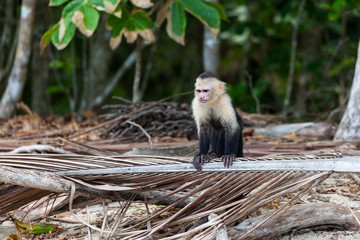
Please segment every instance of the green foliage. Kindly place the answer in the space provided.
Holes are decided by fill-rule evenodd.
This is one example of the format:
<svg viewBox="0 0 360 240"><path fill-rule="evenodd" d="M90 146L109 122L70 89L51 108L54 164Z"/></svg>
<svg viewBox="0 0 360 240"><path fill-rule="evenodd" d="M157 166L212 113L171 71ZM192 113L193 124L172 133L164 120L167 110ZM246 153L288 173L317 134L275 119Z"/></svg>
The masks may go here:
<svg viewBox="0 0 360 240"><path fill-rule="evenodd" d="M345 8L347 4L347 1L345 0L335 0L332 4L326 3L321 3L320 6L324 9L328 10L328 19L332 21L337 21L340 17L342 12Z"/></svg>
<svg viewBox="0 0 360 240"><path fill-rule="evenodd" d="M184 9L193 15L201 21L205 23L211 28L216 29L220 29L220 15L218 11L218 8L215 8L211 5L205 4L203 1L199 0L179 0L178 2L183 5Z"/></svg>
<svg viewBox="0 0 360 240"><path fill-rule="evenodd" d="M171 13L172 31L173 33L178 36L182 36L185 34L186 22L186 17L183 5L179 2L174 2L171 7Z"/></svg>
<svg viewBox="0 0 360 240"><path fill-rule="evenodd" d="M332 77L338 74L341 74L341 72L350 67L353 66L356 61L356 58L354 57L349 57L351 58L347 58L343 59L329 71L329 77Z"/></svg>
<svg viewBox="0 0 360 240"><path fill-rule="evenodd" d="M123 17L119 18L113 15L109 16L108 20L107 21L108 26L113 30L113 38L119 37L122 31L125 29L129 31L137 31L142 30L149 29L153 26L153 22L147 17L146 12L142 11L138 11L132 14L131 15L127 9L123 9L122 12L122 16Z"/></svg>
<svg viewBox="0 0 360 240"><path fill-rule="evenodd" d="M145 92L144 100L153 100L180 92L192 91L193 81L202 70L202 36L203 26L208 26L215 35L221 26L221 65L219 76L228 83L228 89L233 98L235 105L248 112L255 112L255 101L252 96L245 71L252 76L254 92L260 101L262 113L277 113L281 111L289 70L291 39L294 25L299 8L300 1L277 1L273 0L255 1L234 0L224 1L220 4L198 0L164 0L156 7L139 8L130 1L115 1L91 0L86 1L72 0L53 0L49 2L59 14L54 25L43 35L43 42L48 43L52 42L64 47L73 40L77 50L76 63L70 62L70 51L62 51L60 62L51 62L51 66L60 72L60 80L68 90L72 92L71 74L73 70L70 65L74 63L80 82L82 78L82 51L89 52L91 47L81 50L86 38L80 35L74 39L76 31L80 27L72 20L77 6L82 6L95 11L101 16L106 14L106 24L111 30L113 46L117 47L107 78L112 77L134 47L127 45L140 36L144 38L157 29L157 47L150 74L149 86L156 86ZM303 15L299 21L294 79L295 81L291 109L301 119L316 120L315 115L321 115L323 120L325 115L339 106L346 98L351 85L360 32L360 0L323 0L321 1L306 1ZM128 71L113 94L131 98L133 71ZM84 17L82 26L86 29L92 27L97 33L102 24L94 18L89 23ZM59 98L60 94L56 81L47 91ZM144 67L150 54L150 48L145 47L142 51ZM62 98L56 108L63 111L65 102ZM65 29L62 41L58 40L60 32L60 25ZM306 105L300 112L297 106L302 99ZM186 47L174 43L173 40L184 45L186 36ZM340 40L347 39L346 43L339 46ZM83 8L79 8L82 13L88 14ZM112 2L112 8L107 7L108 2Z"/></svg>
<svg viewBox="0 0 360 240"><path fill-rule="evenodd" d="M70 0L50 0L49 6L57 6L61 5L66 2Z"/></svg>
<svg viewBox="0 0 360 240"><path fill-rule="evenodd" d="M240 79L240 82L231 82L229 90L233 97L235 104L246 111L255 111L255 102L252 98L244 72L248 72L252 76L255 94L259 98L262 112L280 112L285 91L289 70L291 39L293 28L299 8L300 1L286 1L280 2L272 0L260 1L238 1L225 2L224 4L230 22L223 23L221 36L225 45L230 49L224 47L221 72L224 79ZM359 22L356 17L360 9L360 2L353 0L340 0L328 1L324 0L320 2L306 1L303 15L300 21L298 31L294 79L295 79L293 95L291 103L294 112L300 111L298 115L310 113L318 113L324 111L331 111L331 108L336 108L338 99L346 98L344 90L340 91L338 86L340 81L342 86L350 86L353 75L353 71L356 55L356 49L360 33ZM299 101L304 101L305 108L298 111L297 106ZM338 44L345 39L349 40L343 45ZM302 92L307 94L299 96ZM307 89L303 91L299 87Z"/></svg>
<svg viewBox="0 0 360 240"><path fill-rule="evenodd" d="M140 36L145 39L146 44L154 42L154 35L152 31L154 23L148 15L149 13L139 8L148 8L153 5L140 1L134 2L134 7L126 3L120 5L120 0L73 0L69 2L66 0L50 0L50 6L59 6L66 3L63 9L61 18L57 24L46 32L42 38L42 50L51 42L60 50L65 48L74 37L76 28L83 34L88 37L92 36L98 25L100 14L105 12L110 15L106 24L113 30L113 35L109 45L113 48L117 48L120 44L123 33L128 43L132 43ZM158 20L159 26L166 17L168 20L168 24L171 23L171 32L168 32L169 36L179 43L184 43L183 38L185 34L186 22L185 11L189 12L212 30L214 37L219 33L221 19L226 19L225 11L221 5L216 3L206 3L201 0L177 0L173 1L168 1L163 8L158 14Z"/></svg>

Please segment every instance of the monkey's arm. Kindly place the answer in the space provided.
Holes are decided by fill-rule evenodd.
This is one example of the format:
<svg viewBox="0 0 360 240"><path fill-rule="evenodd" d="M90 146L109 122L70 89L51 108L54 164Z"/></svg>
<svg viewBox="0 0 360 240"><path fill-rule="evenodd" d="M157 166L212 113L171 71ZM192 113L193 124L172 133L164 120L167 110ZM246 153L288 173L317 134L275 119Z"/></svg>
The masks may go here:
<svg viewBox="0 0 360 240"><path fill-rule="evenodd" d="M199 171L203 170L201 166L206 162L209 161L209 156L208 152L210 148L210 143L212 130L210 126L208 124L204 124L200 126L199 137L199 152L193 159L193 164L195 168Z"/></svg>

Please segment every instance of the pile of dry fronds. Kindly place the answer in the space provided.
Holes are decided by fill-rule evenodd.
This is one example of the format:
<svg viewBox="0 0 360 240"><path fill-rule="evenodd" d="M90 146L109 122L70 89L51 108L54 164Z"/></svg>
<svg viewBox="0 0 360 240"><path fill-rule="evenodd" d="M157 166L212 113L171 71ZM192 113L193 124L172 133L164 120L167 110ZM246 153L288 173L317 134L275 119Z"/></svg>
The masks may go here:
<svg viewBox="0 0 360 240"><path fill-rule="evenodd" d="M134 103L125 101L127 104L110 105L105 107L112 109L112 112L101 116L106 120L116 119L120 117L122 119L106 127L106 138L116 139L120 142L146 141L150 137L156 137L162 140L167 137L184 139L189 140L197 139L197 133L195 124L192 118L191 107L187 104L181 103L159 102L146 102Z"/></svg>
<svg viewBox="0 0 360 240"><path fill-rule="evenodd" d="M216 233L222 226L229 226L241 220L267 203L288 193L298 193L295 197L289 199L289 203L299 198L315 184L324 179L330 173L324 172L271 171L267 172L256 171L250 172L225 172L220 169L215 172L198 172L193 169L190 158L176 158L152 156L128 156L124 155L104 156L57 154L1 154L0 158L1 172L0 182L6 178L8 183L0 185L0 215L47 195L53 197L57 196L54 192L65 192L70 193L70 211L76 216L72 211L72 203L75 193L91 198L105 198L121 201L121 206L116 217L104 217L102 227L92 226L85 220L77 218L85 224L109 238L116 236L122 239L144 239L151 236L157 239L208 239ZM142 203L148 208L149 204L164 205L153 212L148 211L147 215L134 220L124 217L133 202ZM29 175L35 182L29 180L22 182L23 186L14 186L16 177L25 177ZM184 165L183 170L168 171L167 166L175 165ZM206 217L213 213L218 213L217 217L207 221ZM259 164L266 159L251 159L251 161L259 161ZM160 170L155 171L152 166L157 167L162 166ZM107 204L104 200L104 209L107 209ZM236 161L245 161L249 159L239 159ZM35 174L28 169L36 170ZM288 156L287 161L292 160Z"/></svg>

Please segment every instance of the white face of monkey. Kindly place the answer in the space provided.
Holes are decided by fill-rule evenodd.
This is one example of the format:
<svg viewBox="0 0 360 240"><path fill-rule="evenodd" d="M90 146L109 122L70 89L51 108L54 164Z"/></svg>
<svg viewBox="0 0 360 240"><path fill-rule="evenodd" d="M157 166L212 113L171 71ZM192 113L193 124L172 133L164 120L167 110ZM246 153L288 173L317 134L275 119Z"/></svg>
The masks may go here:
<svg viewBox="0 0 360 240"><path fill-rule="evenodd" d="M197 82L195 85L195 93L198 99L201 103L205 103L212 99L213 95L213 89L212 84L206 82L200 81L202 82Z"/></svg>
<svg viewBox="0 0 360 240"><path fill-rule="evenodd" d="M197 98L201 103L205 103L210 101L216 100L217 97L224 93L224 83L214 78L209 78L203 79L199 78L196 80L195 87L195 94Z"/></svg>

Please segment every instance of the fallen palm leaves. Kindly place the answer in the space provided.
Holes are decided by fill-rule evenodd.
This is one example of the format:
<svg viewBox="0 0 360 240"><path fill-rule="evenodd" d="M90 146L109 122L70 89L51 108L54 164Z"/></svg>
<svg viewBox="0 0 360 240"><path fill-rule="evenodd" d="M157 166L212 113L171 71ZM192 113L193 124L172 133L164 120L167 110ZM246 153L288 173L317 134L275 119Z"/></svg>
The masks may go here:
<svg viewBox="0 0 360 240"><path fill-rule="evenodd" d="M1 185L0 196L4 200L0 202L0 212L7 212L36 199L50 194L49 190L71 193L70 204L76 195L80 194L89 198L105 198L121 201L121 206L117 214L111 218L104 217L101 228L93 226L84 219L80 220L85 224L108 237L117 236L123 239L141 239L149 237L175 239L181 238L206 239L213 235L223 226L230 226L241 220L267 203L287 194L297 192L296 196L288 202L296 201L309 189L327 177L331 171L322 169L322 171L297 171L291 168L285 169L255 170L247 169L237 172L240 167L251 163L255 166L259 166L280 161L285 165L298 161L305 163L313 159L317 161L337 161L337 155L307 156L303 155L279 156L272 158L257 158L238 159L230 169L225 169L217 162L206 164L203 172L196 172L189 163L190 158L151 156L129 156L125 155L105 156L70 154L1 154L0 159L0 165L6 165L3 170L15 174L17 170L24 177L30 168L38 177L59 183L65 189L47 186L48 181L44 181L41 186L29 185L30 181L16 182ZM145 207L151 204L161 205L166 198L166 205L153 211L149 210L148 214L135 220L126 218L125 214L130 208L132 202L143 203ZM198 226L194 225L194 221L208 216L213 213L217 213L218 217ZM17 188L14 184L25 186ZM0 181L7 182L6 178ZM170 169L177 166L176 170ZM54 198L56 194L51 193Z"/></svg>

